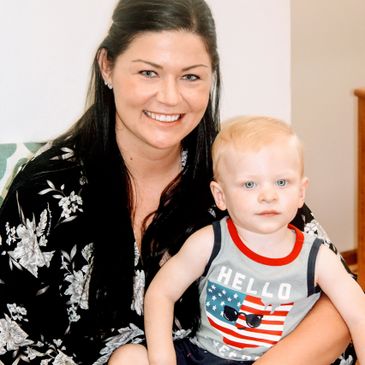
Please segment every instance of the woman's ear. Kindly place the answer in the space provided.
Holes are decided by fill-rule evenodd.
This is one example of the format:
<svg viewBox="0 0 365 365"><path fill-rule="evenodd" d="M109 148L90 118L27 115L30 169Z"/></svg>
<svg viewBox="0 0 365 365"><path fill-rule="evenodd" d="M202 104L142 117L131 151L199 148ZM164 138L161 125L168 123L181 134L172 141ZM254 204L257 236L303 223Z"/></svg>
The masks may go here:
<svg viewBox="0 0 365 365"><path fill-rule="evenodd" d="M108 56L106 48L102 48L99 52L97 57L100 70L103 78L106 85L112 85L111 75L112 73L112 69L109 59L108 61Z"/></svg>
<svg viewBox="0 0 365 365"><path fill-rule="evenodd" d="M210 186L211 191L215 201L216 205L219 209L223 211L226 210L226 206L224 194L223 190L219 183L215 181L211 181Z"/></svg>

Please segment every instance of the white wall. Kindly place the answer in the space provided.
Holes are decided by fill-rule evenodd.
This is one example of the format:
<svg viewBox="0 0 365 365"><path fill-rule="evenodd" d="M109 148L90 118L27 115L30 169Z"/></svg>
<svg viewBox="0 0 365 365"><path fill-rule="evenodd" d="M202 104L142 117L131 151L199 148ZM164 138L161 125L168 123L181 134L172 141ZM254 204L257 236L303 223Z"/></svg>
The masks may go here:
<svg viewBox="0 0 365 365"><path fill-rule="evenodd" d="M32 141L52 138L67 128L79 117L83 110L91 63L96 49L110 25L110 19L116 0L64 0L60 1L38 0L0 0L0 42L1 46L0 89L0 142ZM223 98L222 117L226 118L241 113L250 113L271 114L287 120L290 120L290 21L289 0L228 0L208 0L216 19L222 63L223 83Z"/></svg>
<svg viewBox="0 0 365 365"><path fill-rule="evenodd" d="M307 202L338 248L342 251L356 248L356 173L357 113L356 106L357 101L353 94L353 89L365 86L365 2L360 0L335 1L331 0L292 0L292 123L304 141L306 149L306 171L311 180Z"/></svg>
<svg viewBox="0 0 365 365"><path fill-rule="evenodd" d="M109 27L109 20L116 0L64 0L60 1L38 0L0 0L0 51L1 55L0 80L0 142L33 141L52 138L69 127L83 111L90 69L96 47Z"/></svg>
<svg viewBox="0 0 365 365"><path fill-rule="evenodd" d="M291 93L290 86L290 0L207 0L210 5L215 16L217 30L223 77L222 119L240 114L259 114L272 115L290 122Z"/></svg>

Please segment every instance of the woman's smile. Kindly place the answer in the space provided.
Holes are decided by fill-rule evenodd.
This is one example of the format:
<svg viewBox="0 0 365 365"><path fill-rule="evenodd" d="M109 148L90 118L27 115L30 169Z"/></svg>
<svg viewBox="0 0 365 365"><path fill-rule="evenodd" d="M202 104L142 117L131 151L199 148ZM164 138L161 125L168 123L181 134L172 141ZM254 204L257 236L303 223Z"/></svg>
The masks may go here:
<svg viewBox="0 0 365 365"><path fill-rule="evenodd" d="M145 110L143 112L146 116L159 122L169 123L174 122L181 119L183 116L183 114L165 114L153 112Z"/></svg>

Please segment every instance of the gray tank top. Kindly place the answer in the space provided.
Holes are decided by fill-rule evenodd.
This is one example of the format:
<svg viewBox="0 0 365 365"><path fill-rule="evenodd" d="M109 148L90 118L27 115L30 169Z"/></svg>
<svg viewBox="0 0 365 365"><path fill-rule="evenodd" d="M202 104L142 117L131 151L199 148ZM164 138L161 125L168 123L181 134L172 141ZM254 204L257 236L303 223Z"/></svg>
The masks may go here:
<svg viewBox="0 0 365 365"><path fill-rule="evenodd" d="M300 231L293 226L289 225L290 229L294 230L296 235L296 242L290 254L283 258L269 258L258 255L252 251L240 240L232 220L227 217L213 224L215 240L211 257L204 274L199 282L201 314L201 325L192 342L218 356L232 360L241 360L254 361L272 346L294 329L318 299L320 294L319 288L314 286L314 275L316 258L321 241Z"/></svg>

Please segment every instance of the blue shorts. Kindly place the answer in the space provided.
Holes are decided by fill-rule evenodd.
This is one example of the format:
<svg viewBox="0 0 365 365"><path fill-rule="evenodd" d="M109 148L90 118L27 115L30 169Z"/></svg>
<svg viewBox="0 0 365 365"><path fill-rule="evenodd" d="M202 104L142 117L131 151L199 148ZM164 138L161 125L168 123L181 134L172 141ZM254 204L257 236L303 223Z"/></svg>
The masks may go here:
<svg viewBox="0 0 365 365"><path fill-rule="evenodd" d="M192 343L187 337L183 339L174 341L175 350L176 350L177 365L226 365L230 364L239 365L250 365L254 363L253 361L241 361L226 359L216 356Z"/></svg>

